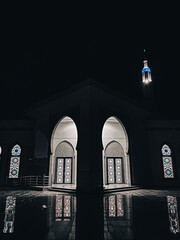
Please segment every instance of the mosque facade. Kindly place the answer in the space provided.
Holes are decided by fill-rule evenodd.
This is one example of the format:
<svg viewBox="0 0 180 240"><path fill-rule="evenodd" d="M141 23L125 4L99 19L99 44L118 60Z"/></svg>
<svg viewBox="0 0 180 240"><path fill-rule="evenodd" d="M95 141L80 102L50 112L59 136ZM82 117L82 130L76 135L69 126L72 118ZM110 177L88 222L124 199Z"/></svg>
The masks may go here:
<svg viewBox="0 0 180 240"><path fill-rule="evenodd" d="M163 188L180 187L180 182L179 178L180 174L180 147L179 143L180 135L180 120L156 120L151 110L143 106L151 106L152 83L151 72L147 60L144 60L144 67L142 71L143 96L145 105L138 103L92 80L86 80L69 89L65 90L41 103L34 106L26 112L25 120L12 120L0 121L0 161L0 185L3 186L25 176L48 176L48 187L52 189L69 191L90 192L112 191L136 186L144 188Z"/></svg>

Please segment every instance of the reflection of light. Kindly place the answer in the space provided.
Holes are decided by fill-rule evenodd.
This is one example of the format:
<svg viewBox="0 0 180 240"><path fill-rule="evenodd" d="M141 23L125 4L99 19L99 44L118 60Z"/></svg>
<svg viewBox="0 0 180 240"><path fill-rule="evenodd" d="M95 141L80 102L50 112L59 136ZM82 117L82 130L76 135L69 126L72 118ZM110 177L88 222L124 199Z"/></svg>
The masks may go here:
<svg viewBox="0 0 180 240"><path fill-rule="evenodd" d="M109 207L108 208L109 212L108 216L111 217L123 217L124 215L124 211L123 196L121 195L112 195L108 197L108 203Z"/></svg>
<svg viewBox="0 0 180 240"><path fill-rule="evenodd" d="M57 195L56 196L56 221L70 221L71 215L71 203L72 199L71 196Z"/></svg>
<svg viewBox="0 0 180 240"><path fill-rule="evenodd" d="M4 227L3 232L6 233L13 233L14 231L14 224L15 210L16 202L16 198L11 196L8 196L6 199L5 214L4 223Z"/></svg>
<svg viewBox="0 0 180 240"><path fill-rule="evenodd" d="M167 196L168 214L169 213L170 229L171 232L175 234L179 232L180 232L179 225L178 209L177 208L177 201L176 197L172 196Z"/></svg>

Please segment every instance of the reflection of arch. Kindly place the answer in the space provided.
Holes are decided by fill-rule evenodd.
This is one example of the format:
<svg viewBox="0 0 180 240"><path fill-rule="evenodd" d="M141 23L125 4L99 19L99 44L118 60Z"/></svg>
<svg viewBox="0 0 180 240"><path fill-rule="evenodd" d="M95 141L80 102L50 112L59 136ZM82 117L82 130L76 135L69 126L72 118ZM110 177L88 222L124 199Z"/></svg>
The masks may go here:
<svg viewBox="0 0 180 240"><path fill-rule="evenodd" d="M77 143L77 130L76 126L74 122L71 118L66 116L66 117L61 118L61 119L56 125L52 133L51 142L51 149L50 166L49 171L50 181L50 185L53 187L68 188L75 189L76 187L76 180L77 158L77 153L76 149ZM72 178L69 178L71 181L67 180L68 178L65 178L66 173L68 173L68 175ZM68 172L66 166L68 166L71 170L71 172ZM62 178L58 178L58 174L60 174L60 172L63 177ZM58 168L61 169L59 173ZM67 165L70 164L69 166Z"/></svg>
<svg viewBox="0 0 180 240"><path fill-rule="evenodd" d="M123 184L130 185L130 168L128 152L129 144L128 140L128 136L124 126L121 121L120 121L115 117L111 117L106 120L106 121L103 127L102 134L103 154L102 152L103 158L103 182L104 188L111 188L119 187L121 186L117 184Z"/></svg>

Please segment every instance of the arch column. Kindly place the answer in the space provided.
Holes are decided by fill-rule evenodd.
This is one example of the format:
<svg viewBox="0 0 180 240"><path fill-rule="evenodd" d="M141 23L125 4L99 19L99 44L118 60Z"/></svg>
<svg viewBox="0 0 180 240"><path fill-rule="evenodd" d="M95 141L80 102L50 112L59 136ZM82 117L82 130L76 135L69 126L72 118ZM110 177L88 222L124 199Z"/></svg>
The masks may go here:
<svg viewBox="0 0 180 240"><path fill-rule="evenodd" d="M102 163L101 159L102 157L101 130L98 123L98 111L94 106L93 110L86 102L81 105L80 120L78 143L77 149L78 151L77 175L77 192L101 192L103 188L102 169Z"/></svg>

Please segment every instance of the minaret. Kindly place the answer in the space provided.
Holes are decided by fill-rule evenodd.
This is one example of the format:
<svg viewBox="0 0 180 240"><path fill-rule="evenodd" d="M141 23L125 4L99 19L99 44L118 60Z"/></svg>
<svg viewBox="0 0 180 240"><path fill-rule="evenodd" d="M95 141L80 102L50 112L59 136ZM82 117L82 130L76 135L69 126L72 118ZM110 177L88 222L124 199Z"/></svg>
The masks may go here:
<svg viewBox="0 0 180 240"><path fill-rule="evenodd" d="M145 50L144 48L144 62L143 60L144 66L142 70L142 81L144 85L150 84L152 81L151 75L151 71L149 67L148 68L148 63Z"/></svg>
<svg viewBox="0 0 180 240"><path fill-rule="evenodd" d="M147 59L146 52L144 49L144 62L143 60L144 66L142 70L142 84L143 96L143 100L144 106L148 108L149 110L152 109L153 105L153 91L152 82L151 71L148 65L148 61Z"/></svg>

